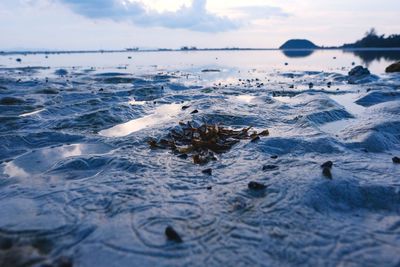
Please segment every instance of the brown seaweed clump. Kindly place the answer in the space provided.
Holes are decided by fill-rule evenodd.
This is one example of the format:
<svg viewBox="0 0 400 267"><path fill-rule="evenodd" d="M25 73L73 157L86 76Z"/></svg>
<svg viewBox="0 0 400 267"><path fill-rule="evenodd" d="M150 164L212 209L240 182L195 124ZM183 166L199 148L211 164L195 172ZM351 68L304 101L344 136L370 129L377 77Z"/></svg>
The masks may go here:
<svg viewBox="0 0 400 267"><path fill-rule="evenodd" d="M213 125L203 124L199 126L194 126L194 123L188 122L186 123L180 122L178 128L171 130L168 136L158 141L152 138L147 141L151 148L169 149L178 154L180 158L186 158L190 155L192 158L194 164L206 164L211 161L217 159L216 154L224 153L228 151L241 140L250 140L254 142L260 139L260 136L268 136L270 131L266 130L259 133L255 131L251 131L252 127L244 128L240 130L235 130L216 124Z"/></svg>

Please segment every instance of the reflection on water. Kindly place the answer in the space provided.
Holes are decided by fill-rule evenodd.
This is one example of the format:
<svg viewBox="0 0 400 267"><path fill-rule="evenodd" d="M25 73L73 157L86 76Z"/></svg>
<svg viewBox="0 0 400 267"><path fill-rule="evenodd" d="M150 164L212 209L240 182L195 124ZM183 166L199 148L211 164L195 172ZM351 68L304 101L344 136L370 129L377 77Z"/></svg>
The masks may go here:
<svg viewBox="0 0 400 267"><path fill-rule="evenodd" d="M315 50L308 49L306 50L281 50L284 55L290 58L298 58L311 56L314 52Z"/></svg>
<svg viewBox="0 0 400 267"><path fill-rule="evenodd" d="M182 105L178 104L166 104L159 107L155 109L154 113L141 118L135 119L125 123L118 125L106 130L101 131L99 134L103 136L110 137L122 137L146 128L168 121L179 113L182 109Z"/></svg>
<svg viewBox="0 0 400 267"><path fill-rule="evenodd" d="M358 57L362 60L364 64L369 65L373 62L375 61L379 61L383 59L387 61L399 61L400 59L400 50L344 50L344 52L349 53L351 53Z"/></svg>
<svg viewBox="0 0 400 267"><path fill-rule="evenodd" d="M59 147L47 148L36 150L25 154L19 157L12 161L5 164L4 169L4 173L10 177L28 178L32 175L42 173L48 170L55 164L59 161L66 158L85 155L94 154L102 154L107 153L110 149L108 146L100 144L74 144L70 145L64 145Z"/></svg>

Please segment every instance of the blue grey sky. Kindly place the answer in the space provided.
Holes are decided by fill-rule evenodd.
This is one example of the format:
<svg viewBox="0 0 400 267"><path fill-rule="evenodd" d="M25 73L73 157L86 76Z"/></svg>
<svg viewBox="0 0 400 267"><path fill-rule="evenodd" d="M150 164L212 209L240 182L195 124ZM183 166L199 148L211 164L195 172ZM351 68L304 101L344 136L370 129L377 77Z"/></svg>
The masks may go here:
<svg viewBox="0 0 400 267"><path fill-rule="evenodd" d="M365 0L220 0L70 0L0 0L0 34L2 38L0 50L29 49L116 49L130 47L157 48L175 48L185 45L203 47L277 47L289 38L307 38L320 45L338 45L358 39L371 27L375 27L379 33L386 34L400 33L400 0L383 0L379 1Z"/></svg>

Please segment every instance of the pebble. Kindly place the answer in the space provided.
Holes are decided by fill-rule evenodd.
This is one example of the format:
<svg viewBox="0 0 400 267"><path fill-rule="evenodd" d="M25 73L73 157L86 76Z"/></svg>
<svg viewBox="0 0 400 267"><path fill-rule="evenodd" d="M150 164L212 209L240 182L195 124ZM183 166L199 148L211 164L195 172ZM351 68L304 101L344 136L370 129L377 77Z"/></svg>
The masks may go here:
<svg viewBox="0 0 400 267"><path fill-rule="evenodd" d="M252 181L248 183L248 188L252 190L262 190L266 189L266 185L253 181Z"/></svg>
<svg viewBox="0 0 400 267"><path fill-rule="evenodd" d="M167 236L168 240L174 241L180 243L182 242L182 239L178 233L174 230L172 226L167 226L167 228L165 230L165 235Z"/></svg>

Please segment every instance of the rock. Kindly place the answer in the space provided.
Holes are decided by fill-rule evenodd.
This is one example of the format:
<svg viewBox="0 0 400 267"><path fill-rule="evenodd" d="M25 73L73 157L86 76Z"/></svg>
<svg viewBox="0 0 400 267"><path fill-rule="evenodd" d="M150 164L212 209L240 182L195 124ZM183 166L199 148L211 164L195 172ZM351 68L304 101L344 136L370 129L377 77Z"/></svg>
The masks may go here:
<svg viewBox="0 0 400 267"><path fill-rule="evenodd" d="M194 110L189 114L197 114L199 112L196 108L195 110Z"/></svg>
<svg viewBox="0 0 400 267"><path fill-rule="evenodd" d="M331 168L327 167L324 167L322 172L324 176L330 179L332 179Z"/></svg>
<svg viewBox="0 0 400 267"><path fill-rule="evenodd" d="M359 65L359 66L354 67L353 69L349 71L348 75L351 76L357 76L370 75L370 71L366 68L363 67Z"/></svg>
<svg viewBox="0 0 400 267"><path fill-rule="evenodd" d="M395 63L394 63L389 66L384 70L388 73L400 72L400 61Z"/></svg>
<svg viewBox="0 0 400 267"><path fill-rule="evenodd" d="M398 157L393 157L392 159L393 163L398 164L400 164L400 158Z"/></svg>
<svg viewBox="0 0 400 267"><path fill-rule="evenodd" d="M22 62L22 59L21 58L17 58L16 61L20 63Z"/></svg>
<svg viewBox="0 0 400 267"><path fill-rule="evenodd" d="M314 85L311 81L308 86L309 86L309 89L311 89L315 86Z"/></svg>
<svg viewBox="0 0 400 267"><path fill-rule="evenodd" d="M273 159L277 159L279 157L277 155L273 155L269 158Z"/></svg>
<svg viewBox="0 0 400 267"><path fill-rule="evenodd" d="M54 74L60 76L66 76L68 73L68 71L64 69L59 69L55 71Z"/></svg>
<svg viewBox="0 0 400 267"><path fill-rule="evenodd" d="M367 68L365 68L359 65L350 70L348 74L348 82L351 84L356 84L362 82L372 74L370 72Z"/></svg>
<svg viewBox="0 0 400 267"><path fill-rule="evenodd" d="M266 189L267 186L263 184L253 181L252 181L248 183L248 188L252 190L262 190Z"/></svg>
<svg viewBox="0 0 400 267"><path fill-rule="evenodd" d="M275 165L264 165L262 169L264 171L270 171L279 169L279 166Z"/></svg>
<svg viewBox="0 0 400 267"><path fill-rule="evenodd" d="M210 168L203 170L202 171L203 174L212 175L212 169Z"/></svg>
<svg viewBox="0 0 400 267"><path fill-rule="evenodd" d="M207 186L206 190L207 189L208 190L212 190L212 186Z"/></svg>
<svg viewBox="0 0 400 267"><path fill-rule="evenodd" d="M328 161L324 163L321 165L321 168L332 168L333 164L333 162L332 161Z"/></svg>
<svg viewBox="0 0 400 267"><path fill-rule="evenodd" d="M331 170L333 166L333 162L332 161L328 161L324 163L321 166L322 169L323 167L323 171L322 172L324 176L330 179L332 179L332 177Z"/></svg>
<svg viewBox="0 0 400 267"><path fill-rule="evenodd" d="M184 105L184 107L183 105L181 109L184 110L188 109L190 106L188 105Z"/></svg>
<svg viewBox="0 0 400 267"><path fill-rule="evenodd" d="M182 240L179 234L174 230L172 226L167 226L167 228L165 230L165 235L167 236L168 240L174 241L180 243L182 242Z"/></svg>

